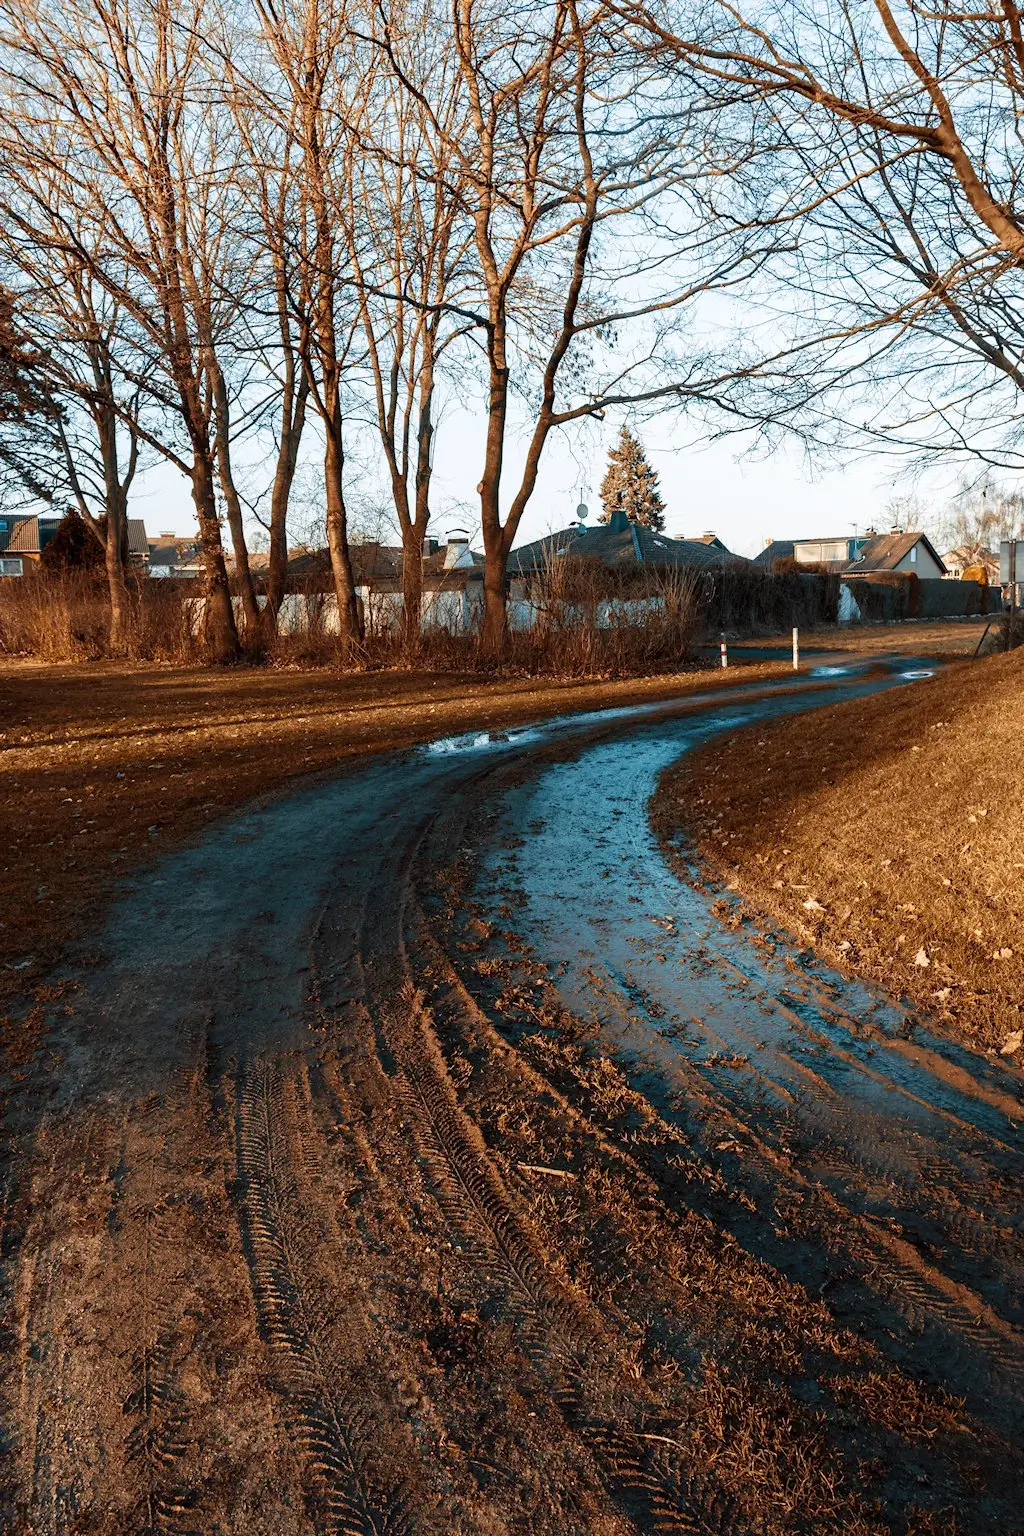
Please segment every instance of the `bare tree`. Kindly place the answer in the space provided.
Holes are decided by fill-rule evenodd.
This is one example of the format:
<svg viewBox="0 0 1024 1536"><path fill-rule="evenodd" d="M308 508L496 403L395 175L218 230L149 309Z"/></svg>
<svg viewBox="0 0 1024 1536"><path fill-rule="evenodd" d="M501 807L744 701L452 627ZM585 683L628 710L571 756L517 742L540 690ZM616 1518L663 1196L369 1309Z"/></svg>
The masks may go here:
<svg viewBox="0 0 1024 1536"><path fill-rule="evenodd" d="M0 47L5 98L3 148L18 194L10 219L32 239L32 211L43 187L62 253L78 262L135 325L142 349L138 372L152 401L174 416L185 441L182 449L165 433L150 441L190 479L206 566L206 623L212 653L219 662L236 658L238 642L221 539L216 497L216 452L202 319L194 306L199 285L193 259L193 215L198 186L215 182L223 169L215 155L209 116L215 111L202 58L203 0L75 0L25 9L13 0L0 0Z"/></svg>
<svg viewBox="0 0 1024 1536"><path fill-rule="evenodd" d="M263 405L255 414L260 428L270 422L274 438L273 474L269 487L269 517L254 513L267 529L269 544L266 598L262 616L266 633L275 634L285 587L288 559L288 513L306 424L310 377L300 354L299 318L309 315L308 271L294 232L301 213L302 156L296 141L293 117L279 124L276 114L253 113L249 77L235 69L226 49L225 63L231 85L230 99L244 153L242 184L248 210L248 238L256 246L255 297L244 306L250 347L270 385Z"/></svg>
<svg viewBox="0 0 1024 1536"><path fill-rule="evenodd" d="M324 474L327 536L342 643L349 649L359 643L361 624L349 547L344 484L345 457L343 396L358 319L353 302L340 211L345 207L354 132L370 95L367 60L353 60L353 40L345 0L292 0L282 5L255 0L264 40L276 66L277 82L264 88L263 102L294 138L301 168L301 196L293 228L293 244L302 277L291 293L305 378L324 434Z"/></svg>
<svg viewBox="0 0 1024 1536"><path fill-rule="evenodd" d="M736 285L763 263L774 238L746 216L724 220L725 239L708 215L707 189L735 158L736 146L718 146L698 104L665 98L662 62L621 46L618 23L605 4L558 0L549 8L510 12L496 3L455 0L448 20L428 5L429 20L458 64L468 115L457 136L447 129L426 93L421 94L451 174L458 173L473 234L477 293L460 300L459 311L472 317L475 351L482 364L485 429L479 492L485 558L483 643L488 654L499 655L504 637L507 558L535 485L551 431L618 405L707 398L736 367L735 357L722 364L694 346L681 356L675 341L690 305L710 291ZM380 45L409 91L418 90L406 53L417 32L408 12L387 15ZM513 442L521 449L513 483L506 492Z"/></svg>
<svg viewBox="0 0 1024 1536"><path fill-rule="evenodd" d="M439 377L453 366L452 352L471 325L457 307L471 281L467 260L472 243L472 226L466 216L460 171L446 150L463 135L467 102L461 75L421 14L415 32L409 30L403 64L411 83L392 70L379 71L376 98L349 161L350 176L344 222L363 335L375 417L403 547L403 635L407 652L417 647L420 631L423 547L430 517L430 489Z"/></svg>
<svg viewBox="0 0 1024 1536"><path fill-rule="evenodd" d="M68 274L61 288L64 307L69 299L76 305L83 325L77 335L73 331L60 350L62 397L65 409L56 424L64 471L79 514L103 547L111 614L109 644L114 655L122 652L128 645L130 614L126 574L129 559L128 536L128 497L139 463L141 390L136 386L125 387L117 362L120 343L118 310L90 280L88 274L79 269ZM84 417L91 429L91 441L73 426Z"/></svg>
<svg viewBox="0 0 1024 1536"><path fill-rule="evenodd" d="M0 287L0 463L11 472L20 497L26 493L30 498L47 497L49 476L46 467L41 461L40 444L43 452L52 445L54 424L59 414L59 406L53 396L49 382L49 358L26 333L17 313L16 296L6 287ZM6 506L9 480L2 482L4 497L0 504Z"/></svg>
<svg viewBox="0 0 1024 1536"><path fill-rule="evenodd" d="M128 557L127 497L139 463L141 388L125 380L118 361L134 355L123 315L75 255L70 257L46 217L44 197L36 207L33 242L0 229L4 265L41 354L37 367L53 409L30 416L8 446L7 461L33 498L55 506L74 506L103 549L110 604L110 649L117 655L128 643L130 612L126 576Z"/></svg>
<svg viewBox="0 0 1024 1536"><path fill-rule="evenodd" d="M655 5L619 0L616 7L633 42L689 82L699 76L723 113L747 121L761 141L774 143L773 181L788 189L788 199L772 198L769 216L788 220L795 234L788 260L775 267L774 312L790 351L786 369L767 377L759 414L771 415L770 391L789 394L784 414L841 440L863 435L929 457L937 452L976 456L994 464L1019 467L1024 366L1024 228L1015 211L1020 201L1024 94L1022 14L1014 0L988 8L922 7L913 0L855 0L837 7L818 0L798 9L769 0L695 6L687 0Z"/></svg>
<svg viewBox="0 0 1024 1536"><path fill-rule="evenodd" d="M1000 541L1024 537L1024 495L1018 490L1010 491L987 476L979 483L963 482L947 508L942 529L944 537L963 555L966 565L982 564L985 556L998 553Z"/></svg>

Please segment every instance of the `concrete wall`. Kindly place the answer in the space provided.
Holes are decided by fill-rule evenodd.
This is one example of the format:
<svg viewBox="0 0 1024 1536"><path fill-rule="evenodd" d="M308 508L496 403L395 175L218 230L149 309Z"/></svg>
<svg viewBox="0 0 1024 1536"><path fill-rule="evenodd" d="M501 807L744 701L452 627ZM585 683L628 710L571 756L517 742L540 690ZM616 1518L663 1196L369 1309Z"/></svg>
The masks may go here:
<svg viewBox="0 0 1024 1536"><path fill-rule="evenodd" d="M474 632L482 616L482 583L475 583L470 587L454 586L423 591L421 607L421 629L425 631L442 629L455 636ZM366 587L359 587L359 596L364 605L365 619L368 631L383 635L395 632L399 627L403 610L403 596L401 592L375 592Z"/></svg>

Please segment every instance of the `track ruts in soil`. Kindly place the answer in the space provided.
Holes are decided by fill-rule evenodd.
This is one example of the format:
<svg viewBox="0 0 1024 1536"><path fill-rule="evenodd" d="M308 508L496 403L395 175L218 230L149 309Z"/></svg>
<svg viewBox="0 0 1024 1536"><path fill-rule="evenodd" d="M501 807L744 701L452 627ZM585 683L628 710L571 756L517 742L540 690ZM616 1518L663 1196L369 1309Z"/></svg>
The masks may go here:
<svg viewBox="0 0 1024 1536"><path fill-rule="evenodd" d="M615 1357L615 1341L601 1327L599 1318L570 1291L548 1259L536 1234L524 1231L524 1217L488 1157L482 1138L461 1109L417 987L405 940L410 885L406 879L398 887L377 888L367 902L361 947L369 1010L401 1078L396 1089L413 1125L447 1220L467 1239L463 1257L502 1281L508 1304L515 1309L517 1331L527 1355L568 1424L597 1457L612 1490L620 1491L626 1510L650 1530L715 1535L749 1528L733 1515L723 1489L704 1489L694 1469L687 1468L682 1447L651 1449L651 1444L629 1428L628 1417L649 1405L625 1402L626 1373ZM410 870L427 833L429 818L393 861L399 870ZM604 1400L604 1411L595 1411L593 1397Z"/></svg>
<svg viewBox="0 0 1024 1536"><path fill-rule="evenodd" d="M1018 1330L989 1308L971 1289L930 1266L918 1243L902 1237L895 1225L850 1207L814 1178L805 1176L787 1149L800 1127L818 1130L812 1106L805 1120L793 1112L791 1096L781 1093L782 1105L773 1102L776 1084L765 1082L768 1093L735 1092L728 1075L685 1062L676 1065L686 1084L675 1097L689 1104L688 1121L707 1119L699 1142L711 1156L715 1143L743 1145L743 1180L779 1197L774 1221L781 1221L788 1186L798 1197L800 1234L836 1252L828 1267L833 1273L859 1271L861 1284L875 1294L874 1308L881 1327L877 1337L883 1344L892 1339L893 1308L908 1327L894 1353L909 1367L933 1349L947 1375L956 1355L968 1354L967 1376L977 1385L989 1371L988 1391L998 1384L1010 1419L996 1410L996 1421L1016 1422L1021 1374L1021 1342ZM480 803L450 811L448 833L422 862L423 883L435 895L431 871L448 856L466 855L465 863L481 862L480 838L466 831L474 812L479 825ZM955 1240L959 1202L971 1183L954 1175L947 1200L933 1188L929 1215L945 1217L943 1232ZM869 1141L855 1135L852 1146L838 1149L843 1168L855 1189L870 1169ZM1010 1274L1020 1261L1020 1244L1003 1232L996 1243L984 1243L984 1250L1011 1261ZM484 913L493 907L493 871L489 870ZM969 1124L961 1126L969 1142L982 1139ZM648 1030L659 1028L656 1014L642 1021ZM965 1220L981 1219L981 1213L969 1208ZM441 931L441 949L452 937ZM521 826L524 814L519 808L515 824ZM460 846L467 839L472 850Z"/></svg>
<svg viewBox="0 0 1024 1536"><path fill-rule="evenodd" d="M320 1301L304 1279L310 1247L324 1240L315 1216L303 1199L294 1167L295 1146L285 1129L289 1118L281 1066L274 1059L258 1058L242 1067L236 1114L241 1206L254 1292L261 1328L275 1354L297 1437L306 1458L315 1491L309 1501L312 1516L326 1536L400 1536L429 1526L413 1518L414 1494L403 1478L380 1476L379 1451L396 1429L393 1424L383 1424L361 1345L350 1330L340 1347L324 1321Z"/></svg>
<svg viewBox="0 0 1024 1536"><path fill-rule="evenodd" d="M703 1536L1017 1536L1010 1501L1024 1467L1010 1433L1019 1364L1011 1294L1021 1257L1012 1189L1018 1147L999 1130L999 1110L965 1112L951 1088L921 1139L887 1140L887 1119L913 1103L915 1065L892 1074L891 1102L843 1130L843 1073L856 1085L874 1071L842 998L797 972L766 984L727 941L717 954L708 900L684 966L651 968L652 945L622 936L657 878L666 904L686 901L645 841L651 714L589 799L557 788L580 762L585 780L626 719L544 728L523 739L388 757L212 832L197 855L165 861L119 922L124 963L96 976L93 1034L69 1026L68 1057L85 1066L36 1138L33 1211L13 1289L22 1402L8 1411L19 1428L19 1536L351 1536L638 1536L647 1531ZM545 845L545 813L560 839L549 889L569 893L563 935L534 924L528 872ZM683 993L716 973L731 1004L687 1043ZM765 998L796 1040L757 1057L757 997ZM669 759L692 731L722 728L687 705L687 721L658 723ZM195 961L194 977L167 963L154 912ZM588 879L596 926L577 936L571 895ZM736 700L729 719L806 702Z"/></svg>

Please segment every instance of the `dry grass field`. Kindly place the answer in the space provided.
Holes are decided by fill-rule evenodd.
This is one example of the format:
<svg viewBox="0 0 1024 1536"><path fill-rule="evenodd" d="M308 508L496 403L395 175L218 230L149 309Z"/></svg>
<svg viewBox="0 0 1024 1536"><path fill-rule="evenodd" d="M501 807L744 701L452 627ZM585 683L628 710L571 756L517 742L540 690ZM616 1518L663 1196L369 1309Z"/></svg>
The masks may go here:
<svg viewBox="0 0 1024 1536"><path fill-rule="evenodd" d="M968 1043L996 1051L1013 1044L1024 1017L1024 652L951 667L930 681L732 734L687 757L662 780L659 813L664 824L685 829L714 875L737 889L755 907L834 961L913 999L915 1005Z"/></svg>

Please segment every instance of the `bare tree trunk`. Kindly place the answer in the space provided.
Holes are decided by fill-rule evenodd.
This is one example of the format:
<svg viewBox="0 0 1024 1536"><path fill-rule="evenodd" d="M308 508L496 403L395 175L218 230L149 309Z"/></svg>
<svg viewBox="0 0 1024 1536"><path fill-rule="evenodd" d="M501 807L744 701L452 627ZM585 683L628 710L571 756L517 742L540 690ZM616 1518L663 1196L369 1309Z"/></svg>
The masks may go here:
<svg viewBox="0 0 1024 1536"><path fill-rule="evenodd" d="M198 520L206 574L206 629L212 659L219 664L228 664L238 660L238 638L216 507L212 458L208 442L203 452L201 446L196 449L192 473L192 494Z"/></svg>
<svg viewBox="0 0 1024 1536"><path fill-rule="evenodd" d="M483 471L479 487L485 558L482 646L485 657L493 661L499 660L503 651L505 635L505 576L509 545L501 521L499 496L502 471L509 375L505 360L504 316L499 302L493 306L498 310L498 322L492 324L489 337L490 359L490 375L487 430Z"/></svg>
<svg viewBox="0 0 1024 1536"><path fill-rule="evenodd" d="M428 333L430 347L421 378L414 495L415 499L414 514L407 532L403 524L403 642L408 652L413 652L418 648L421 631L423 575L422 565L423 551L430 515L429 499L431 472L431 454L433 433L432 408L434 368L432 351L433 335Z"/></svg>
<svg viewBox="0 0 1024 1536"><path fill-rule="evenodd" d="M407 656L414 656L419 647L421 631L423 578L423 535L417 521L403 529L403 568L402 575L403 597L402 620L402 645Z"/></svg>
<svg viewBox="0 0 1024 1536"><path fill-rule="evenodd" d="M127 489L120 480L116 435L116 417L112 411L102 410L96 414L104 479L106 517L105 562L111 613L109 643L111 652L117 656L127 650L130 610L125 574L125 562L127 539Z"/></svg>
<svg viewBox="0 0 1024 1536"><path fill-rule="evenodd" d="M344 454L340 408L336 396L331 420L325 422L325 461L326 529L338 611L339 635L345 650L351 652L362 639L359 610L347 537L347 518L343 487Z"/></svg>
<svg viewBox="0 0 1024 1536"><path fill-rule="evenodd" d="M230 452L229 419L229 404L223 372L210 346L207 365L213 397L217 463L235 557L236 583L240 594L247 635L251 643L256 634L261 618L250 567L241 506L233 476Z"/></svg>
<svg viewBox="0 0 1024 1536"><path fill-rule="evenodd" d="M503 653L506 635L506 586L507 552L500 546L495 549L485 549L484 594L484 614L482 632L482 647L485 658L494 661L499 661Z"/></svg>
<svg viewBox="0 0 1024 1536"><path fill-rule="evenodd" d="M284 399L282 403L281 435L271 499L267 596L263 616L264 631L270 636L277 634L278 618L284 594L288 564L287 517L304 426L309 387L304 371L295 385L291 356L287 363Z"/></svg>

